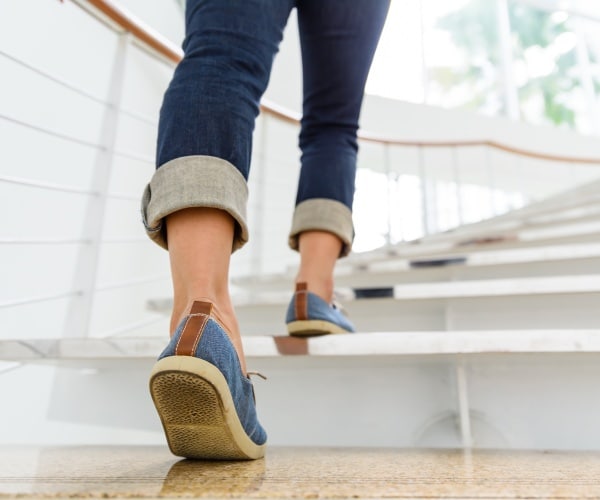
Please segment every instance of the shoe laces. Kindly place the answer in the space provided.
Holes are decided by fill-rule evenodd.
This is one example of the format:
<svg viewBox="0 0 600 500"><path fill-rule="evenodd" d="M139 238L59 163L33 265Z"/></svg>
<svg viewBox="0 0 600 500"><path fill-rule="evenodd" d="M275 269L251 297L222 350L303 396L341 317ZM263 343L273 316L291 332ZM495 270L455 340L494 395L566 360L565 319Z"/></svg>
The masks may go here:
<svg viewBox="0 0 600 500"><path fill-rule="evenodd" d="M342 305L338 300L336 295L334 291L334 296L331 305L334 309L338 310L341 314L347 317L348 317L348 313L347 312Z"/></svg>

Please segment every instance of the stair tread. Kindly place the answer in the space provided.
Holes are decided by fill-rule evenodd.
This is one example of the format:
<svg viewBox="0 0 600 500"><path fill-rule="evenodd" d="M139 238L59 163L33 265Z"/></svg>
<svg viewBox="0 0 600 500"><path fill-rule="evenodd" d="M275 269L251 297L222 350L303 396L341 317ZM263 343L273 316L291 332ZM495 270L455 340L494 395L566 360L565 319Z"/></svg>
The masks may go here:
<svg viewBox="0 0 600 500"><path fill-rule="evenodd" d="M561 263L586 259L600 259L600 243L587 243L564 245L549 245L544 248L533 248L529 247L500 250L493 250L465 252L458 248L438 253L422 254L411 258L401 256L358 266L341 262L336 270L336 281L339 285L352 286L352 279L359 279L363 281L369 277L373 277L375 283L379 278L384 277L386 282L390 282L394 275L408 278L410 274L414 275L414 281L418 282L423 269L435 267L441 270L450 268L507 267L513 265L542 262L553 263ZM249 275L232 279L234 284L243 288L257 289L282 288L289 289L293 280L293 275L289 273L277 273L266 275ZM431 261L432 266L422 266L418 270L416 266ZM433 266L436 261L439 266Z"/></svg>
<svg viewBox="0 0 600 500"><path fill-rule="evenodd" d="M287 336L243 336L244 351L248 357L273 357L290 355L328 356L439 355L495 353L600 353L600 330L525 330L374 332L306 338L295 338ZM144 358L155 359L167 343L163 336L150 337L34 339L18 340L0 340L0 360L25 362L71 360Z"/></svg>
<svg viewBox="0 0 600 500"><path fill-rule="evenodd" d="M408 300L506 296L515 296L537 294L543 295L554 294L595 293L600 292L600 274L587 275L540 276L521 278L517 277L511 278L479 279L455 281L439 281L420 283L405 283L392 286L390 291L392 296L388 298L369 298L368 300ZM281 304L288 304L290 297L290 291L281 291L240 294L234 296L235 306L255 306ZM367 300L354 298L350 290L340 288L339 292L344 301L349 302L353 300ZM169 299L162 301L151 301L151 309L161 309L166 306ZM378 288L375 282L372 287Z"/></svg>

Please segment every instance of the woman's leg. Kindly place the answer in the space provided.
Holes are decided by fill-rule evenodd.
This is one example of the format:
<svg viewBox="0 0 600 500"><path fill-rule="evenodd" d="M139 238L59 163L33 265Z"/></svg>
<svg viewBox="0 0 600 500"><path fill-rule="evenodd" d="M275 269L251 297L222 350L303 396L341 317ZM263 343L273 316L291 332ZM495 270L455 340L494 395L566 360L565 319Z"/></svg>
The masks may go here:
<svg viewBox="0 0 600 500"><path fill-rule="evenodd" d="M300 145L302 152L302 165L290 242L291 247L300 250L301 262L296 282L306 282L309 290L330 303L333 291L333 271L337 259L350 251L353 238L352 211L356 166L358 120L367 76L389 6L389 0L353 0L350 8L345 0L299 0L298 5L298 16L302 50L304 89L302 128L300 135Z"/></svg>
<svg viewBox="0 0 600 500"><path fill-rule="evenodd" d="M226 211L210 208L188 208L170 214L167 218L167 224L169 239L169 253L174 293L174 302L170 330L173 335L177 326L190 309L195 300L206 300L214 304L215 309L213 313L225 327L239 356L243 374L246 370L239 328L230 298L228 287L228 276L232 242L234 237L234 220Z"/></svg>
<svg viewBox="0 0 600 500"><path fill-rule="evenodd" d="M245 0L188 0L186 11L186 37L183 45L185 54L165 95L160 117L157 154L157 170L144 195L143 204L144 223L151 238L169 250L174 290L174 305L172 313L171 334L188 311L194 300L204 298L214 303L217 317L224 325L238 353L244 372L245 368L239 330L228 292L228 273L231 252L244 244L249 237L246 222L247 182L252 146L252 135L261 97L267 85L274 55L277 51L287 19L295 1Z"/></svg>

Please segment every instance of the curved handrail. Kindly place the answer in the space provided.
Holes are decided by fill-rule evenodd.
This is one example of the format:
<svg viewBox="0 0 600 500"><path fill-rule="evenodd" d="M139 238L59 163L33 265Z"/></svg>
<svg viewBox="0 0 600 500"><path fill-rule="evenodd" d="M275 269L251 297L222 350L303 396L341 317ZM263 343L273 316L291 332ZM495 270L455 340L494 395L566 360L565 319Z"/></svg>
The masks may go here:
<svg viewBox="0 0 600 500"><path fill-rule="evenodd" d="M177 63L181 60L183 53L180 48L141 21L114 0L74 0L78 4L84 1L91 5L114 23L127 32L131 33L135 38L170 61ZM544 160L559 162L585 164L600 164L600 158L589 158L554 155L527 150L491 140L441 141L412 141L381 137L365 131L359 131L358 137L364 141L393 146L450 148L459 147L471 147L486 146L520 156ZM296 113L278 105L263 100L261 104L261 110L266 113L288 123L298 124L300 116Z"/></svg>

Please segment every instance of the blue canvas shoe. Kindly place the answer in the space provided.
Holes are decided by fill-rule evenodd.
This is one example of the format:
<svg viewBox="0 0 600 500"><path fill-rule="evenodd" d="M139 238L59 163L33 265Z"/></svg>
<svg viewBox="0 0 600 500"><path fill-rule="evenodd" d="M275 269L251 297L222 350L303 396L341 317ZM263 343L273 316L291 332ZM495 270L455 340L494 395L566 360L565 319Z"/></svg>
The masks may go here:
<svg viewBox="0 0 600 500"><path fill-rule="evenodd" d="M334 304L329 304L314 293L308 291L306 283L297 283L296 290L288 307L286 318L288 333L293 336L308 336L329 334L336 333L350 333L356 331L353 325L338 306Z"/></svg>
<svg viewBox="0 0 600 500"><path fill-rule="evenodd" d="M211 314L213 306L210 302L196 301L193 305L189 314L181 323L172 339L155 364L150 377L150 391L164 429L170 450L176 455L188 458L233 460L242 459L256 459L264 456L267 435L257 419L253 387L248 377L243 374L237 353L223 327Z"/></svg>

